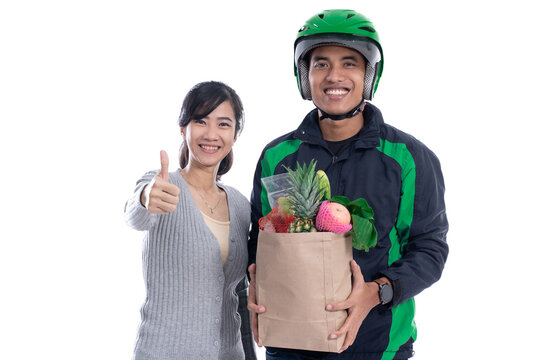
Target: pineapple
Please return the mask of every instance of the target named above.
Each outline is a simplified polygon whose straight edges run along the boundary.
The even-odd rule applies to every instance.
[[[320,186],[321,179],[317,175],[315,171],[316,161],[312,160],[309,165],[300,166],[297,162],[297,169],[294,171],[285,166],[290,175],[289,183],[293,187],[288,190],[288,201],[290,205],[290,210],[296,219],[289,225],[288,233],[312,232],[316,232],[315,222],[315,218],[324,194],[324,190]]]

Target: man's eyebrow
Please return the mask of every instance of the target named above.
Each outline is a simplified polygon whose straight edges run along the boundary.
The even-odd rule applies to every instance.
[[[358,57],[353,55],[347,55],[349,56],[345,56],[340,60],[348,60],[359,61]]]
[[[320,56],[316,56],[312,58],[312,61],[317,61],[326,60],[327,62],[328,58],[329,57]]]
[[[341,61],[348,60],[352,60],[358,62],[359,60],[360,59],[356,56],[352,55],[348,55],[341,58]],[[316,56],[312,58],[312,61],[319,61],[323,60],[324,61],[328,61],[329,59],[328,57],[322,56]]]

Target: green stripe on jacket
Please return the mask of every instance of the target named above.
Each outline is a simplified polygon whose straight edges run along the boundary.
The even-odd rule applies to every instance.
[[[391,247],[389,253],[388,266],[402,257],[402,251],[408,240],[411,225],[413,218],[415,191],[416,172],[414,159],[404,143],[393,143],[385,139],[381,139],[380,145],[377,149],[397,162],[401,168],[401,200],[396,223],[390,234]],[[392,308],[392,323],[389,338],[389,343],[384,355],[381,360],[385,360],[392,359],[401,346],[408,341],[411,337],[416,341],[417,331],[414,319],[415,307],[414,297],[403,303]]]

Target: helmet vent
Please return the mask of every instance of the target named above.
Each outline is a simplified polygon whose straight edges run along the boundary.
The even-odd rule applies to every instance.
[[[373,28],[369,27],[359,27],[358,29],[366,31],[373,33],[375,33],[375,30]]]
[[[348,19],[356,15],[354,14],[348,14],[346,19]]]
[[[306,26],[302,26],[304,27],[300,28],[298,32],[300,32],[310,29],[310,27]]]
[[[320,14],[318,15],[320,19],[324,19],[324,14]]]

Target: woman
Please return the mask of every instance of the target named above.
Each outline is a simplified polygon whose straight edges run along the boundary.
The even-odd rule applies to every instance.
[[[125,214],[128,224],[138,230],[146,230],[143,259],[145,281],[147,293],[146,300],[141,310],[142,321],[139,329],[134,356],[134,360],[213,359],[245,359],[240,330],[241,322],[238,310],[238,298],[235,289],[238,284],[244,285],[247,262],[247,240],[250,218],[250,206],[248,200],[235,189],[216,182],[231,168],[233,160],[232,147],[242,129],[243,121],[243,109],[241,101],[233,89],[220,82],[203,82],[192,88],[184,100],[179,120],[180,131],[183,139],[180,154],[180,169],[168,173],[168,158],[166,152],[161,151],[161,170],[147,173],[137,183],[134,195],[126,203]],[[250,358],[255,358],[252,344],[245,350]],[[247,333],[244,340],[252,340]]]

